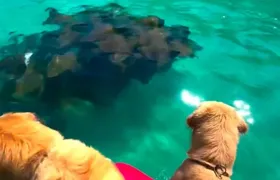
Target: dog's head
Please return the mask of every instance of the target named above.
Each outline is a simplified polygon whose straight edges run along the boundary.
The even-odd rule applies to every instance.
[[[0,117],[0,134],[4,137],[15,137],[10,140],[16,141],[18,140],[19,142],[28,140],[31,143],[31,141],[34,145],[36,144],[40,144],[43,146],[50,143],[52,141],[56,139],[60,139],[62,140],[63,138],[60,133],[47,127],[40,122],[35,114],[27,112],[23,112],[25,113],[7,113],[1,116]],[[0,142],[5,144],[5,141]]]
[[[230,106],[220,102],[212,101],[207,101],[209,102],[204,102],[200,104],[200,105],[187,119],[187,123],[189,127],[193,129],[200,128],[208,129],[225,128],[223,129],[232,128],[236,128],[237,132],[241,134],[243,134],[247,132],[248,128],[248,126],[242,117],[238,114],[234,108]]]
[[[58,132],[51,129],[47,127],[40,123],[35,115],[31,113],[8,113],[0,116],[0,158],[1,156],[0,164],[0,168],[10,167],[8,168],[15,173],[21,173],[19,172],[27,161],[33,156],[40,151],[47,151],[51,148],[53,144],[60,140],[62,141],[63,137]],[[0,178],[1,180],[1,173]]]

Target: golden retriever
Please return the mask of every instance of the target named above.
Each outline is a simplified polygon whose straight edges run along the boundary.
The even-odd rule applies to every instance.
[[[39,122],[34,114],[30,113],[8,113],[0,116],[0,167],[0,179],[3,180],[125,180],[113,163],[95,149],[87,146],[78,140],[64,139],[60,133],[45,126]]]
[[[240,135],[246,133],[248,129],[248,126],[242,117],[238,115],[234,108],[221,102],[211,101],[203,102],[187,119],[187,124],[192,130],[192,136],[191,147],[188,153],[189,158],[185,160],[172,177],[171,180],[216,180],[221,179],[226,180],[230,180],[234,163],[236,158],[237,147]]]
[[[55,141],[60,141],[64,138],[57,132],[43,125],[39,122],[34,114],[30,113],[8,113],[0,116],[0,173],[0,179],[10,180],[14,178],[9,176],[15,175],[16,176],[24,173],[24,165],[28,160],[30,158],[42,150],[47,151],[57,142]],[[7,176],[11,178],[3,178]],[[20,179],[19,177],[15,179]]]

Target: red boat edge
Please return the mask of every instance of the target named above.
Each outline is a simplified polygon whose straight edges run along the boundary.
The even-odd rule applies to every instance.
[[[123,175],[125,179],[126,180],[152,180],[154,179],[150,177],[146,174],[140,170],[136,168],[131,165],[125,163],[119,162],[114,164],[116,164],[116,166]]]

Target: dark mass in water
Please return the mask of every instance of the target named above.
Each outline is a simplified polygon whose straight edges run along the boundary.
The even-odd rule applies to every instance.
[[[45,25],[57,25],[58,29],[51,31],[45,31],[27,35],[19,34],[15,31],[9,33],[10,44],[5,46],[0,47],[0,76],[4,83],[0,87],[0,96],[1,106],[4,102],[22,102],[26,105],[30,102],[38,101],[44,104],[49,104],[53,107],[65,98],[70,98],[74,97],[88,100],[98,105],[107,105],[113,102],[117,96],[129,83],[133,79],[137,80],[144,84],[149,83],[154,74],[163,70],[166,71],[172,67],[172,63],[178,58],[191,58],[196,56],[196,52],[203,48],[194,41],[188,38],[191,33],[189,28],[183,25],[167,26],[164,19],[153,15],[139,17],[128,13],[127,9],[115,3],[111,3],[101,7],[96,7],[88,5],[81,6],[81,11],[74,14],[63,14],[56,9],[51,7],[47,8],[48,18],[42,23]]]

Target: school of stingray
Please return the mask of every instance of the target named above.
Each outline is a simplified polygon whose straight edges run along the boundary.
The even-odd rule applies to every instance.
[[[111,3],[101,7],[97,7],[86,5],[80,6],[81,10],[74,14],[63,14],[54,8],[47,8],[45,13],[50,13],[48,17],[43,23],[43,25],[53,25],[59,27],[55,30],[39,32],[34,34],[24,35],[17,32],[10,32],[9,36],[12,43],[8,45],[0,47],[0,80],[2,84],[0,91],[0,102],[27,102],[31,100],[54,104],[63,98],[74,97],[89,100],[97,104],[106,104],[112,101],[129,83],[133,79],[137,80],[144,84],[149,83],[155,73],[165,71],[171,68],[173,62],[179,58],[192,58],[196,56],[196,52],[203,48],[189,38],[190,32],[188,27],[182,25],[166,26],[164,20],[156,16],[135,16],[128,13],[126,8],[114,3]]]

